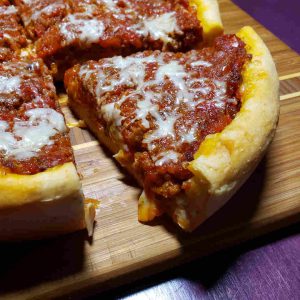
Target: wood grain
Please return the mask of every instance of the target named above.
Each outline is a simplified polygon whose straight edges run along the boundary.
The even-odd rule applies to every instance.
[[[110,154],[105,151],[85,128],[71,128],[71,138],[79,171],[83,178],[83,188],[85,196],[102,200],[97,220],[93,241],[86,240],[84,232],[72,234],[52,240],[31,242],[19,244],[5,244],[0,246],[0,298],[21,299],[28,298],[39,299],[72,297],[74,299],[89,295],[163,270],[193,259],[242,242],[299,220],[300,216],[300,139],[299,135],[300,125],[300,97],[282,100],[279,126],[274,140],[267,154],[252,176],[228,204],[195,232],[191,234],[182,233],[168,218],[161,218],[148,225],[140,224],[137,220],[137,197],[141,191],[133,179],[112,160]],[[230,2],[225,0],[221,0],[220,4],[225,27],[227,32],[234,32],[244,25],[251,25],[260,33],[273,53],[280,76],[284,76],[300,72],[300,57],[260,25]],[[299,75],[288,76],[281,83],[281,96],[300,91]],[[68,122],[77,122],[64,102],[62,106]]]
[[[280,95],[284,95],[297,92],[299,91],[300,83],[300,74],[299,77],[292,78],[280,81]]]

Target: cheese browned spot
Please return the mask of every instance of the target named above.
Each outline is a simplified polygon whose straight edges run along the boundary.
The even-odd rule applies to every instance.
[[[183,182],[192,177],[192,173],[187,169],[187,163],[191,161],[200,144],[207,135],[219,132],[234,118],[240,107],[240,97],[237,92],[241,81],[241,74],[244,63],[249,59],[243,44],[235,35],[228,35],[217,39],[214,46],[200,51],[192,51],[188,53],[165,53],[157,51],[148,51],[124,58],[118,57],[103,59],[98,62],[91,61],[81,66],[77,65],[66,73],[65,82],[69,97],[71,106],[86,122],[98,136],[101,131],[105,131],[105,136],[112,140],[113,148],[115,152],[121,150],[123,154],[121,163],[131,168],[142,180],[146,193],[155,193],[158,197],[169,198],[174,196],[186,187]]]

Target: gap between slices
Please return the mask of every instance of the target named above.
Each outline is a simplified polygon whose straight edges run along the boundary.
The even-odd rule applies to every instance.
[[[95,134],[101,142],[115,154],[115,158],[135,176],[144,189],[139,201],[139,221],[148,221],[166,211],[184,229],[190,231],[194,229],[225,203],[247,178],[263,154],[273,135],[278,116],[278,80],[275,67],[267,49],[261,40],[251,28],[245,27],[236,35],[224,36],[216,39],[214,47],[185,54],[177,53],[165,53],[148,51],[124,58],[118,57],[78,65],[68,71],[65,76],[65,85],[68,93],[70,106]],[[253,122],[252,129],[245,128],[245,116]],[[268,86],[269,95],[258,87],[258,79],[261,86]],[[263,125],[263,130],[257,128],[255,123]],[[263,107],[257,107],[259,100]]]

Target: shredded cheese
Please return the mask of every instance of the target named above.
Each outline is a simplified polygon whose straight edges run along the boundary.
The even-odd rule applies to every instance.
[[[84,13],[79,13],[75,14],[70,14],[59,26],[60,32],[64,38],[65,45],[68,45],[72,43],[78,38],[82,43],[90,44],[98,42],[102,36],[104,32],[105,28],[103,22],[95,18],[93,19],[87,19],[88,14]]]
[[[10,77],[2,76],[0,74],[0,94],[8,94],[12,92],[18,92],[21,82],[21,80],[19,76],[14,76]]]
[[[138,24],[133,26],[133,29],[139,34],[145,37],[149,35],[155,40],[162,40],[165,44],[174,42],[174,39],[172,37],[175,33],[182,34],[182,32],[179,28],[177,24],[176,16],[175,12],[170,12],[155,17],[147,18],[143,20]]]
[[[16,8],[12,5],[8,6],[0,6],[0,16],[1,14],[5,15],[16,14],[17,12]]]
[[[21,121],[17,119],[14,120],[14,126],[12,132],[7,131],[9,127],[8,123],[4,121],[0,121],[0,151],[3,151],[5,156],[10,157],[12,156],[19,160],[26,160],[36,155],[42,147],[53,144],[51,137],[55,136],[57,133],[61,133],[66,131],[63,115],[50,108],[37,108],[26,111],[25,115],[30,118],[26,121]]]

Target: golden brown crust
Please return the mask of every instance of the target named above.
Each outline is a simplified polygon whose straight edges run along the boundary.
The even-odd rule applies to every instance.
[[[240,88],[242,95],[242,107],[234,120],[220,133],[207,136],[195,155],[195,159],[189,164],[189,169],[195,176],[190,180],[191,186],[189,190],[177,200],[177,206],[169,211],[176,223],[186,230],[191,231],[226,203],[245,181],[257,165],[274,135],[279,115],[279,83],[275,65],[267,48],[261,39],[251,27],[244,27],[236,34],[245,42],[247,51],[252,55],[252,59],[245,67],[243,74],[243,82]]]
[[[220,15],[219,8],[217,0],[189,0],[190,5],[196,7],[197,12],[197,16],[203,28],[203,39],[205,44],[211,44],[215,38],[223,33],[223,26]]]
[[[32,175],[24,175],[12,174],[0,175],[0,240],[8,240],[42,238],[65,233],[85,228],[86,224],[84,210],[83,197],[81,191],[81,186],[77,172],[73,163],[68,163],[49,169],[47,171]],[[88,216],[92,217],[91,212]]]

